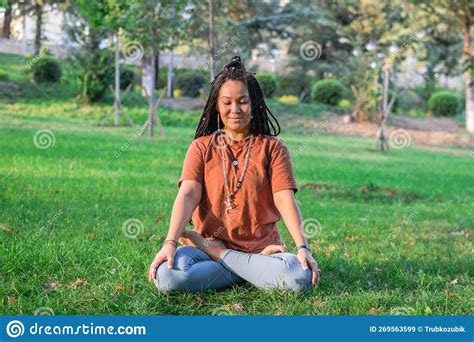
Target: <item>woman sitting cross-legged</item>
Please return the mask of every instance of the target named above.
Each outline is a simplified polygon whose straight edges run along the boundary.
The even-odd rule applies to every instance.
[[[263,92],[253,73],[247,71],[237,55],[219,73],[211,84],[210,93],[193,140],[187,152],[178,184],[179,191],[173,206],[168,234],[161,249],[156,255],[149,268],[149,280],[154,282],[160,292],[184,291],[191,292],[226,288],[241,282],[249,282],[260,289],[285,289],[296,292],[306,292],[319,282],[318,265],[313,257],[303,234],[302,218],[294,196],[298,189],[293,174],[289,151],[282,141],[276,137],[280,132],[279,124],[265,104]],[[287,253],[285,247],[281,245],[280,235],[276,224],[282,217],[298,249],[297,254]],[[184,231],[191,217],[195,226],[194,231]],[[178,240],[184,245],[177,248]]]

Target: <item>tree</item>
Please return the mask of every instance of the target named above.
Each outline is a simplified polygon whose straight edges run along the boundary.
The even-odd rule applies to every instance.
[[[128,46],[139,52],[141,58],[143,70],[142,77],[143,79],[142,84],[148,97],[149,103],[149,115],[150,135],[154,136],[154,130],[156,102],[155,96],[157,64],[157,56],[160,50],[171,49],[185,36],[185,32],[188,22],[183,19],[183,14],[188,12],[187,1],[183,0],[176,1],[164,0],[157,1],[151,0],[146,0],[142,1],[136,0],[131,5],[122,23],[125,32],[125,36],[128,41]]]
[[[116,1],[107,1],[103,4],[106,8],[105,13],[106,11],[104,26],[108,27],[113,32],[114,46],[115,51],[114,56],[114,104],[113,108],[114,116],[114,127],[119,125],[121,107],[120,88],[120,33],[123,17],[127,15],[127,11],[129,8],[129,1],[125,0],[118,0]],[[127,117],[131,126],[133,123],[126,113],[122,109],[122,111]],[[104,118],[107,119],[108,115]]]
[[[2,30],[2,38],[10,39],[11,29],[12,13],[13,1],[14,0],[3,0],[1,1],[0,2],[0,7],[6,8],[5,9],[4,18]]]
[[[209,60],[205,67],[209,69],[211,81],[216,69],[220,69],[233,55],[240,55],[245,60],[249,59],[252,51],[262,43],[268,46],[264,52],[268,53],[274,46],[273,38],[285,38],[291,34],[289,24],[296,19],[293,12],[281,7],[278,1],[256,1],[246,0],[235,2],[230,6],[228,2],[221,0],[209,0],[205,2],[197,0],[191,0],[196,13],[206,13],[206,16],[195,15],[190,18],[190,33],[193,43],[190,50],[190,54],[207,55]]]
[[[86,0],[77,0],[69,6],[67,13],[68,17],[66,31],[73,44],[71,44],[80,47],[72,52],[76,63],[72,63],[80,68],[77,74],[79,80],[81,91],[81,100],[89,102],[95,102],[101,100],[105,94],[111,82],[113,75],[113,58],[108,50],[102,47],[103,42],[110,38],[112,35],[110,28],[103,24],[108,13],[108,8],[105,1],[96,1],[90,2]]]
[[[426,0],[421,3],[417,2],[417,11],[413,13],[412,21],[417,25],[425,28],[432,37],[449,37],[458,32],[462,37],[463,46],[462,53],[462,61],[464,77],[465,93],[466,128],[469,132],[474,133],[474,62],[472,54],[473,44],[471,36],[471,30],[474,23],[474,2],[467,0]],[[455,53],[454,58],[459,56]]]
[[[34,50],[34,56],[38,56],[40,54],[42,45],[44,39],[43,32],[43,21],[46,7],[50,10],[54,8],[65,7],[67,6],[67,0],[23,0],[19,1],[19,5],[20,11],[24,14],[29,14],[35,18],[35,27]]]

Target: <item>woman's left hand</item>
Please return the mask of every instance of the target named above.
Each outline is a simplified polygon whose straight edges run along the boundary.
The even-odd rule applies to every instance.
[[[307,270],[309,266],[310,270],[311,268],[312,274],[312,283],[314,286],[318,284],[319,280],[319,272],[318,265],[316,261],[313,257],[310,251],[305,248],[303,248],[298,251],[297,256],[297,257],[303,268],[303,270]]]

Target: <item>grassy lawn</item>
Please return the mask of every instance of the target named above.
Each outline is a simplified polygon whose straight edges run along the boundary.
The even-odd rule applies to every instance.
[[[320,222],[321,232],[310,239],[322,272],[321,285],[307,296],[280,291],[265,292],[248,285],[234,287],[226,291],[195,294],[160,294],[147,279],[148,266],[165,237],[184,156],[194,134],[196,114],[165,109],[161,114],[168,136],[164,139],[136,138],[137,127],[101,128],[96,125],[111,104],[79,107],[73,99],[55,95],[54,88],[62,85],[51,85],[49,95],[17,100],[0,99],[0,147],[2,159],[0,166],[0,314],[29,314],[52,311],[55,315],[76,314],[126,314],[135,315],[182,314],[305,315],[429,314],[433,315],[473,314],[473,252],[474,214],[472,207],[474,197],[473,170],[474,157],[470,151],[460,149],[430,150],[412,145],[386,154],[371,151],[372,140],[321,135],[307,136],[283,129],[282,138],[294,154],[293,163],[299,190],[297,196],[305,219]],[[133,95],[126,108],[136,123],[145,122],[146,111],[138,95]],[[34,137],[40,129],[50,129],[54,135],[54,144],[45,150],[35,147]],[[122,229],[124,222],[133,218],[143,223],[143,232],[134,239],[128,238]],[[294,244],[281,221],[279,227],[286,245],[294,252]]]

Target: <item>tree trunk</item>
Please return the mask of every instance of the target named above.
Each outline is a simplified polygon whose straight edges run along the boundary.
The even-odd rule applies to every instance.
[[[12,11],[12,1],[10,0],[8,2],[7,0],[6,10],[5,10],[3,26],[2,31],[2,37],[8,39],[10,38],[11,31]]]
[[[386,145],[386,140],[385,123],[387,114],[388,100],[389,75],[389,74],[388,70],[384,70],[383,73],[383,90],[382,105],[382,109],[380,127],[380,141],[381,151],[384,152]]]
[[[151,57],[149,53],[148,53],[143,56],[142,61],[142,94],[143,96],[150,95],[153,89],[151,87],[150,89],[152,82],[152,78],[154,79],[155,76],[153,72],[154,72],[152,68],[152,62]]]
[[[157,51],[152,47],[150,52],[143,56],[142,61],[142,90],[144,95],[148,95],[149,107],[149,116],[150,134],[153,138],[154,134],[154,120],[153,109],[155,102],[155,96],[156,78],[155,80],[156,72],[156,57]]]
[[[472,56],[471,49],[470,26],[471,26],[468,21],[464,26],[463,38],[464,44],[464,61],[466,65],[464,76],[466,92],[465,97],[466,128],[470,133],[474,133],[474,80],[472,75],[474,66],[471,60]]]
[[[118,32],[115,36],[115,90],[114,113],[114,126],[118,126],[119,125],[119,121],[120,99],[120,52],[119,39]]]
[[[169,98],[173,98],[174,82],[174,56],[172,48],[169,52],[169,63],[168,80],[167,97]]]
[[[157,90],[159,86],[159,80],[160,58],[160,54],[158,50],[156,53],[156,63],[155,82],[155,89]]]
[[[155,79],[157,62],[156,55],[156,51],[154,47],[152,47],[150,52],[151,56],[151,68],[150,70],[152,77],[151,77],[149,97],[150,97],[149,106],[149,116],[150,132],[150,136],[153,137],[154,135],[154,110],[153,110],[155,103],[155,99],[156,77]]]
[[[34,56],[38,56],[40,54],[42,35],[42,6],[39,1],[35,1],[34,9],[36,21],[36,28],[34,46]]]
[[[210,59],[209,63],[211,83],[214,79],[215,75],[215,62],[214,58],[215,54],[215,39],[214,41],[215,33],[214,19],[215,13],[215,0],[209,0],[209,35]]]

